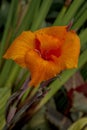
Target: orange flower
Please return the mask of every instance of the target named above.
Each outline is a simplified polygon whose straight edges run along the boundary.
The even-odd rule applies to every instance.
[[[76,33],[73,31],[69,31],[67,30],[67,26],[54,26],[52,27],[45,28],[34,32],[28,31],[23,32],[20,36],[15,39],[13,43],[9,48],[4,56],[4,58],[8,59],[12,59],[21,66],[29,69],[31,73],[31,80],[29,84],[29,85],[36,86],[43,81],[47,80],[55,76],[65,69],[68,69],[77,67],[78,62],[78,58],[80,51],[80,40]]]

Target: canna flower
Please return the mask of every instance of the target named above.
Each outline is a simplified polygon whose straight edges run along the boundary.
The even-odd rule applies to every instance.
[[[78,59],[80,51],[80,40],[76,33],[77,32],[67,30],[67,26],[52,26],[54,27],[50,27],[38,30],[34,32],[29,31],[25,31],[13,41],[12,45],[10,46],[4,56],[4,58],[13,60],[17,63],[22,67],[27,68],[31,73],[31,80],[29,84],[31,86],[36,86],[40,84],[41,82],[49,79],[52,78],[57,75],[62,71],[66,69],[76,68],[78,63]]]

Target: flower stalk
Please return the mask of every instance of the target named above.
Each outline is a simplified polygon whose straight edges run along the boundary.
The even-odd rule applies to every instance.
[[[84,10],[83,14],[82,14],[72,27],[72,29],[80,30],[78,29],[86,22],[87,18],[87,9],[85,10]]]
[[[8,17],[5,27],[5,29],[2,39],[0,46],[0,67],[1,69],[2,61],[2,57],[5,51],[5,46],[7,38],[9,31],[12,19],[14,11],[14,10],[17,6],[18,2],[17,0],[13,1],[15,0],[12,0],[10,8]]]
[[[28,8],[26,13],[19,27],[17,33],[16,31],[15,37],[19,35],[23,30],[27,30],[30,29],[30,25],[32,24],[33,16],[37,3],[38,4],[37,0],[31,0],[29,4],[28,2]]]
[[[62,21],[62,25],[64,25],[68,24],[75,15],[75,14],[81,5],[84,1],[85,0],[78,0],[80,1],[74,0],[72,3],[64,16]]]
[[[17,65],[14,65],[14,66],[11,73],[8,78],[8,79],[5,84],[5,86],[9,88],[10,87],[14,84],[13,83],[15,80],[20,71],[21,68]]]
[[[67,6],[64,5],[58,15],[56,19],[53,24],[54,26],[58,25],[62,25],[62,20],[64,16],[67,9]]]
[[[33,21],[35,21],[32,26],[31,29],[33,31],[34,31],[39,28],[40,28],[40,27],[48,12],[52,4],[53,0],[45,0],[47,1],[43,1],[41,6],[39,10],[39,15],[37,15],[36,19]]]
[[[87,41],[87,28],[83,29],[85,30],[81,30],[83,31],[79,34],[81,43],[81,48],[84,47]]]
[[[84,2],[84,3],[81,9],[78,11],[76,16],[75,17],[75,21],[79,19],[80,16],[82,16],[84,11],[87,10],[87,2]]]

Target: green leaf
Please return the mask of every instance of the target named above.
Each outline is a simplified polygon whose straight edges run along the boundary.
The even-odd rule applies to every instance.
[[[83,130],[81,129],[87,130],[87,118],[85,117],[83,118],[82,118],[75,122],[72,126],[67,129],[69,130]]]
[[[0,88],[0,130],[2,130],[2,129],[5,124],[5,113],[6,103],[10,95],[10,89],[6,88]]]
[[[16,1],[12,0],[9,11],[9,13],[6,24],[5,23],[5,28],[3,36],[1,41],[0,48],[0,68],[2,64],[2,57],[5,51],[6,40],[9,32],[9,30],[11,23],[12,18],[14,11],[15,7],[16,8],[18,2],[19,1],[15,0]]]

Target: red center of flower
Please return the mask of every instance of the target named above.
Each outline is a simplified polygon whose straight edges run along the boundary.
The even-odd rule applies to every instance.
[[[56,48],[44,49],[41,48],[41,44],[39,40],[37,39],[35,39],[35,48],[37,51],[41,56],[44,60],[52,60],[52,55],[57,56],[55,57],[59,57],[61,54],[61,47],[58,48],[54,47]]]

